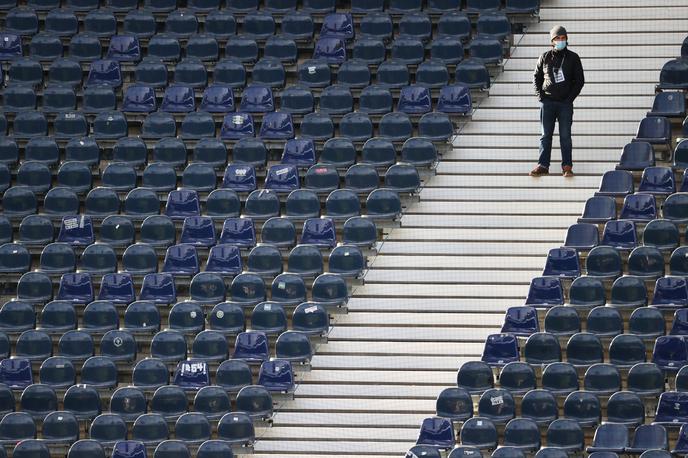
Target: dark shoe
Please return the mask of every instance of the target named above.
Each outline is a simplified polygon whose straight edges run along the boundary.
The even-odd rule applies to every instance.
[[[573,177],[574,175],[574,173],[572,171],[572,166],[564,166],[563,168],[562,175],[565,177]]]
[[[540,165],[538,165],[538,166],[531,171],[530,171],[529,175],[534,177],[538,177],[540,176],[549,174],[549,172],[548,168],[546,168]]]

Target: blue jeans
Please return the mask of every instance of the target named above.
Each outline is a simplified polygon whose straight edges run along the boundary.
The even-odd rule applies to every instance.
[[[549,169],[550,163],[552,142],[552,138],[556,120],[559,124],[559,132],[562,162],[562,167],[567,166],[572,166],[572,149],[571,130],[573,114],[573,104],[568,102],[564,102],[549,100],[542,100],[540,108],[540,118],[542,133],[540,140],[540,153],[538,164]]]

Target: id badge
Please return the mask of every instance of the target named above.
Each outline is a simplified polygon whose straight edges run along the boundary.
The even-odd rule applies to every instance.
[[[563,72],[563,68],[559,68],[555,73],[554,75],[555,83],[560,83],[565,81],[564,73]]]

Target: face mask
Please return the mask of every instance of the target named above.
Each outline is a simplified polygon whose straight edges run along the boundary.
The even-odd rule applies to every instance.
[[[559,50],[563,50],[567,45],[567,41],[556,41],[555,44],[555,49]]]

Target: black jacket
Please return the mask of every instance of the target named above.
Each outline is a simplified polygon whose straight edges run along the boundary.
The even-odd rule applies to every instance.
[[[540,101],[547,100],[563,101],[572,103],[579,94],[584,85],[584,73],[580,58],[576,53],[566,48],[560,51],[550,50],[542,54],[539,59],[533,77],[533,81],[534,89]],[[554,77],[554,73],[562,64],[563,60],[563,64],[564,82],[556,83]]]

